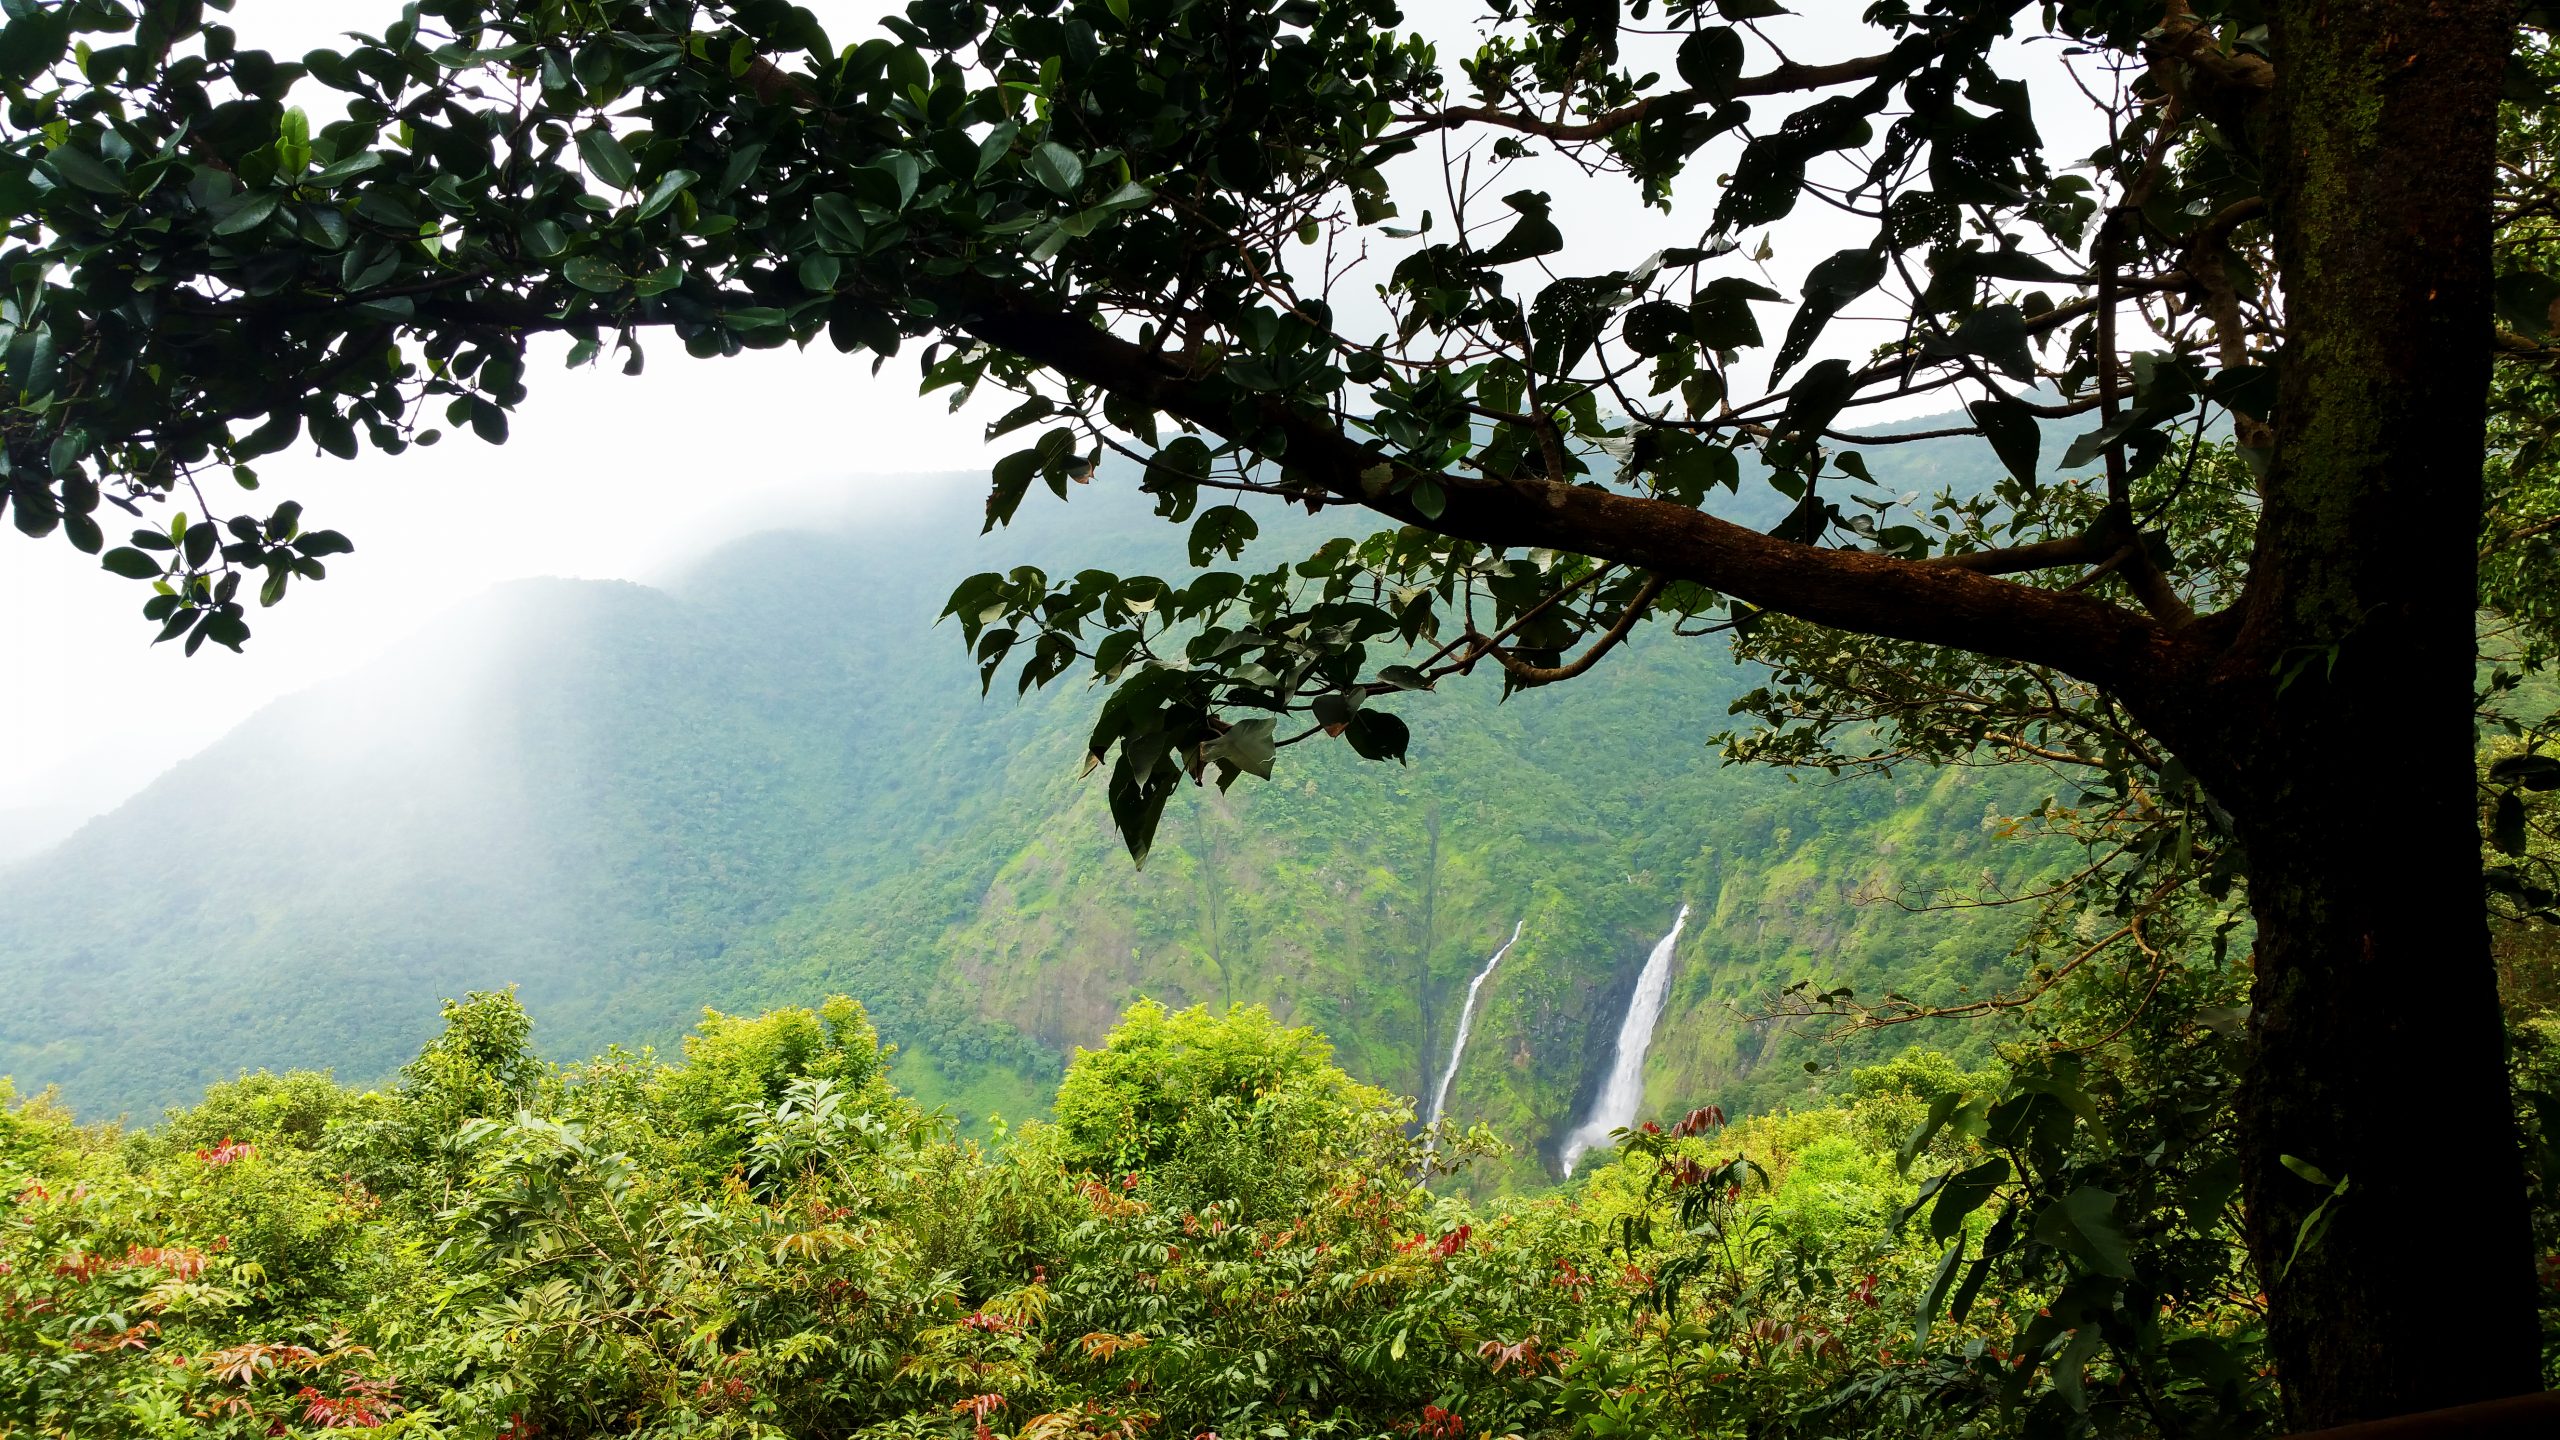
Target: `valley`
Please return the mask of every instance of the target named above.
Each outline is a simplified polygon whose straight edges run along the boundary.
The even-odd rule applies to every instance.
[[[1147,868],[1133,870],[1077,760],[1094,699],[1083,687],[983,698],[939,604],[963,573],[1000,564],[1178,565],[1136,497],[1103,485],[970,544],[976,489],[956,477],[910,515],[863,530],[763,533],[717,550],[661,586],[542,580],[502,588],[360,674],[280,703],[64,843],[7,871],[0,976],[24,1000],[0,1026],[0,1071],[96,1115],[150,1116],[243,1069],[328,1068],[350,1084],[378,1081],[421,1041],[441,996],[516,985],[548,1054],[576,1057],[619,1041],[669,1042],[700,1015],[857,995],[898,1047],[901,1084],[972,1122],[1041,1113],[1069,1052],[1098,1042],[1130,1002],[1255,1003],[1333,1036],[1351,1073],[1419,1101],[1435,1094],[1477,970],[1512,936],[1502,967],[1479,988],[1467,1051],[1444,1087],[1452,1121],[1489,1124],[1515,1148],[1500,1185],[1537,1185],[1561,1173],[1564,1135],[1594,1104],[1638,970],[1682,905],[1696,915],[1660,973],[1659,1030],[1639,1077],[1642,1114],[1813,1097],[1878,1040],[1842,1049],[1757,1019],[1783,984],[1898,985],[1925,998],[1998,982],[2022,916],[1906,910],[1914,899],[2032,871],[2048,857],[1984,834],[1984,814],[2034,802],[2017,781],[1955,772],[1852,781],[1723,764],[1712,740],[1748,679],[1715,643],[1641,638],[1584,683],[1502,699],[1488,674],[1401,702],[1416,737],[1409,766],[1363,764],[1338,746],[1290,750],[1272,781],[1184,793]],[[1323,532],[1278,520],[1247,562],[1299,553]],[[1929,1042],[1980,1056],[1992,1032],[1962,1026]]]

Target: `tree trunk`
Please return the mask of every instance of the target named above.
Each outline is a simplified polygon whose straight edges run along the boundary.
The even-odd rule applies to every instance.
[[[2481,0],[2289,0],[2272,8],[2278,97],[2266,148],[2288,344],[2255,566],[2237,637],[2216,676],[2181,700],[2189,759],[2234,812],[2249,858],[2257,932],[2252,1057],[2239,1115],[2249,1240],[2270,1300],[2270,1340],[2291,1426],[2308,1429],[2538,1389],[2538,1339],[2524,1191],[2483,902],[2472,720],[2477,531],[2491,324],[2490,202],[2498,85],[2514,31],[2510,7]],[[2346,1187],[2336,1197],[2283,1160],[2290,1156]],[[2325,1231],[2305,1240],[2305,1224],[2326,1199]]]
[[[2538,1341],[2522,1169],[2508,1099],[2502,1032],[2483,910],[2465,726],[2431,722],[2387,692],[2403,682],[2384,672],[2349,681],[2343,660],[2338,683],[2285,706],[2328,713],[2275,727],[2303,747],[2244,822],[2257,931],[2253,1056],[2239,1116],[2251,1248],[2270,1299],[2270,1341],[2292,1426],[2324,1426],[2538,1389]],[[2345,1185],[2306,1244],[2303,1227],[2331,1192],[2283,1163],[2288,1155]],[[2407,749],[2381,756],[2366,737],[2397,729]],[[2352,735],[2362,716],[2386,728]]]

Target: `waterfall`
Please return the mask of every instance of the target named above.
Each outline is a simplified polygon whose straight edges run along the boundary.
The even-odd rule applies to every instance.
[[[1515,925],[1514,931],[1469,984],[1453,1042],[1444,1068],[1437,1082],[1424,1122],[1426,1132],[1440,1119],[1471,1030],[1472,1017],[1482,988],[1501,960],[1517,941],[1525,925],[1525,917]]]
[[[1606,1142],[1613,1131],[1635,1124],[1643,1095],[1643,1064],[1670,989],[1672,954],[1690,910],[1684,902],[1669,933],[1655,945],[1639,975],[1621,1025],[1610,1070],[1587,1116],[1566,1137],[1561,1152],[1563,1171],[1569,1178],[1582,1154]]]

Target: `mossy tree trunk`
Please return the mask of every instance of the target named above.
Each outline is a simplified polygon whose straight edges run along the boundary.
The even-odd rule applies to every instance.
[[[2270,199],[2288,322],[2277,429],[2250,589],[2219,658],[2155,700],[2165,733],[2234,814],[2249,856],[2256,939],[2251,1061],[2240,1114],[2248,1238],[2269,1295],[2270,1337],[2291,1424],[2307,1428],[2538,1389],[2538,1342],[2524,1189],[2483,900],[2472,725],[2477,547],[2492,299],[2490,199],[2498,91],[2514,17],[2503,3],[2417,6],[2392,0],[2296,0],[2273,8],[2278,89],[2267,153],[2281,161]]]

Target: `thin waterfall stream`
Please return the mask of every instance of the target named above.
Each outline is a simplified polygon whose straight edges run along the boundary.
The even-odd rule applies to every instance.
[[[1424,1121],[1424,1128],[1427,1132],[1441,1117],[1471,1031],[1472,1020],[1482,988],[1506,954],[1517,942],[1525,926],[1525,916],[1516,926],[1511,935],[1472,979],[1467,989],[1454,1039],[1444,1068],[1437,1081]]]
[[[1634,1124],[1642,1102],[1644,1061],[1670,990],[1672,953],[1691,909],[1684,902],[1669,933],[1654,946],[1640,972],[1618,1034],[1611,1067],[1602,1088],[1582,1122],[1566,1135],[1561,1152],[1562,1169],[1569,1178],[1582,1155],[1607,1141],[1613,1131]]]

